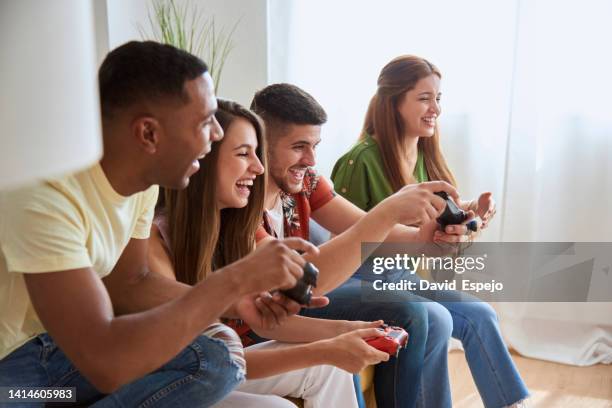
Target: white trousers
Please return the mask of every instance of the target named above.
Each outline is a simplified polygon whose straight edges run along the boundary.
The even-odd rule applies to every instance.
[[[327,365],[320,365],[260,379],[247,380],[223,400],[216,404],[213,408],[241,408],[246,407],[287,408],[295,408],[294,404],[282,397],[286,396],[304,399],[304,408],[323,408],[331,407],[350,408],[357,407],[357,403],[352,375],[338,367]],[[261,343],[248,348],[268,349],[287,347],[287,344],[271,341]]]

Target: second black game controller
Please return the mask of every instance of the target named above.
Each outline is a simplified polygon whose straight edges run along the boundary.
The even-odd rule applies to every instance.
[[[446,201],[446,206],[443,212],[437,219],[437,221],[444,230],[447,225],[455,225],[462,224],[469,216],[467,212],[461,209],[451,200],[446,192],[443,191],[439,192],[433,193],[442,198]],[[475,219],[469,221],[466,225],[468,230],[476,232],[478,229],[478,223]]]

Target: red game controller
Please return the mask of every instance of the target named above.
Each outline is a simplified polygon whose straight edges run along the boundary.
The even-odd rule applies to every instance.
[[[384,333],[384,336],[374,337],[366,339],[365,340],[369,345],[379,350],[386,352],[390,355],[398,355],[400,349],[406,346],[408,341],[409,335],[403,328],[394,326],[383,325],[376,329]]]

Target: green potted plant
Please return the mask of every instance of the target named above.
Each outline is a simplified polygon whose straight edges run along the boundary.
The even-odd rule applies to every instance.
[[[214,16],[205,16],[203,9],[196,4],[189,1],[184,1],[179,4],[174,0],[152,0],[148,11],[149,31],[139,24],[138,29],[143,39],[155,40],[161,43],[169,44],[198,56],[206,62],[215,85],[215,92],[217,93],[224,65],[233,48],[232,37],[239,23],[238,19],[228,31],[216,25]]]

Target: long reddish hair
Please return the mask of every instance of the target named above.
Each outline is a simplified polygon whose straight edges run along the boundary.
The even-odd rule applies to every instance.
[[[385,66],[380,73],[377,81],[378,87],[376,92],[369,103],[360,140],[364,139],[368,133],[377,139],[381,153],[385,171],[393,189],[397,191],[407,184],[415,183],[414,177],[407,168],[404,157],[406,143],[403,122],[398,110],[398,106],[406,92],[413,89],[418,81],[433,74],[441,78],[441,73],[434,65],[422,58],[409,55],[404,55],[394,59]],[[440,138],[438,125],[436,124],[433,137],[419,137],[418,148],[423,157],[429,180],[442,180],[456,186],[456,181],[445,160],[440,147]]]

